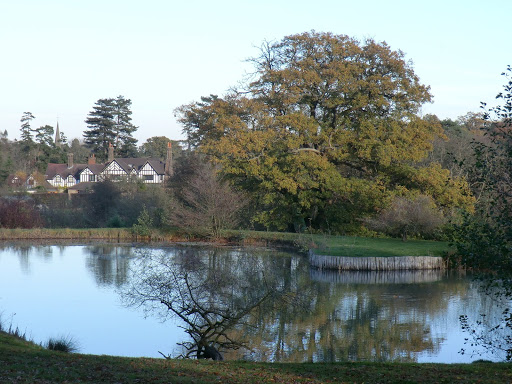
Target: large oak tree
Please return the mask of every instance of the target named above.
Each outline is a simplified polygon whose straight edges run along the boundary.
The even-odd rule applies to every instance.
[[[222,164],[224,173],[236,184],[252,192],[260,207],[260,212],[255,219],[268,227],[283,228],[293,225],[297,229],[305,225],[336,229],[345,224],[354,223],[356,218],[374,213],[386,206],[395,195],[424,194],[431,195],[441,208],[470,207],[472,203],[464,180],[450,178],[449,172],[434,164],[422,169],[416,164],[432,150],[432,141],[443,134],[441,125],[419,116],[421,106],[432,99],[429,88],[421,83],[401,51],[394,51],[385,43],[378,43],[371,39],[360,42],[348,36],[311,32],[286,37],[280,42],[263,44],[259,55],[251,60],[256,70],[241,89],[234,90],[222,98],[216,96],[204,97],[201,101],[180,107],[177,111],[190,145],[210,155]]]

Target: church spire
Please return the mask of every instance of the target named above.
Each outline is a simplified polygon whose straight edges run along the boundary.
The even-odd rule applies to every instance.
[[[61,146],[61,142],[60,135],[59,124],[57,120],[57,123],[55,136],[55,140],[54,140],[56,148]]]

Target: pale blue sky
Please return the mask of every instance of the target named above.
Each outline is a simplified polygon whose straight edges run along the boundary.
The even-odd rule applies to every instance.
[[[430,86],[435,102],[423,107],[423,113],[435,113],[441,118],[455,118],[470,111],[478,112],[480,101],[492,102],[504,83],[501,74],[512,61],[512,44],[509,19],[512,14],[512,0],[354,1],[335,0],[296,1],[234,1],[94,0],[0,0],[0,130],[8,129],[10,139],[18,138],[21,114],[28,110],[36,116],[32,127],[58,123],[68,138],[80,137],[86,126],[84,121],[97,99],[122,95],[132,100],[133,122],[140,127],[136,135],[140,145],[149,137],[163,135],[173,139],[184,138],[173,114],[174,108],[209,94],[223,95],[229,87],[235,85],[251,67],[243,60],[257,54],[257,48],[263,40],[280,40],[283,36],[312,30],[342,34],[361,39],[368,37],[387,42],[394,50],[403,50],[422,82]]]

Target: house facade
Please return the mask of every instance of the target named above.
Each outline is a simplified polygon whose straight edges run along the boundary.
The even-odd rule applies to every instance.
[[[140,180],[145,183],[152,184],[161,184],[172,175],[172,158],[171,145],[169,142],[167,150],[167,156],[164,162],[158,159],[144,158],[115,158],[113,152],[114,148],[110,144],[108,154],[108,162],[101,164],[97,164],[94,154],[90,156],[87,164],[73,164],[73,154],[68,154],[68,160],[67,164],[63,164],[49,163],[45,175],[46,180],[54,187],[67,188],[73,187],[80,183],[92,183],[107,180],[117,181],[124,180]]]
[[[26,176],[19,174],[12,174],[7,177],[6,182],[9,188],[16,190],[25,190],[29,191],[35,188],[38,184],[33,175],[31,174]]]

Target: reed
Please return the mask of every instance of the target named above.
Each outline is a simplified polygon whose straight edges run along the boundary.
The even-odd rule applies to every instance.
[[[65,228],[59,229],[38,228],[32,229],[14,229],[0,228],[0,240],[32,240],[59,239],[78,240],[97,239],[113,241],[171,241],[182,240],[178,235],[170,233],[164,233],[154,229],[149,236],[139,236],[133,233],[130,228],[100,228],[78,229]]]

